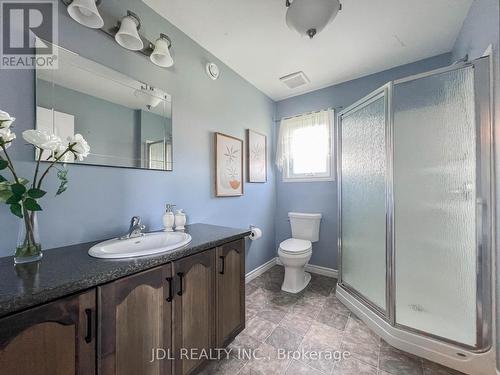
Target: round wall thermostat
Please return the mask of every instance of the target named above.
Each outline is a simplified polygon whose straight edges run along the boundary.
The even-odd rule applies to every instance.
[[[219,78],[220,72],[218,66],[214,63],[207,63],[206,66],[206,71],[209,77],[213,80],[215,80]]]

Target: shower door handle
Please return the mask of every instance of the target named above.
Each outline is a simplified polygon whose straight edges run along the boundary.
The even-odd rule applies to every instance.
[[[486,202],[483,198],[476,198],[476,238],[477,244],[476,244],[478,251],[478,256],[481,257],[481,252],[483,245],[483,213]]]

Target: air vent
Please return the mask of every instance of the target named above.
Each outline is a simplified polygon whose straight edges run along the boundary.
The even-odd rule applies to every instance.
[[[281,77],[280,80],[281,81],[291,89],[293,89],[306,84],[310,82],[309,78],[306,76],[304,72],[300,71]]]

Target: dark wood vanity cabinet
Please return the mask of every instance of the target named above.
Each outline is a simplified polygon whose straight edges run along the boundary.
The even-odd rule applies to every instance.
[[[173,326],[174,334],[173,339],[175,356],[181,360],[175,360],[175,375],[194,374],[203,364],[203,358],[197,358],[203,350],[208,351],[216,346],[216,311],[215,248],[173,262],[172,267],[175,280],[175,290],[173,302],[174,315]],[[187,354],[192,359],[185,359]]]
[[[95,290],[66,298],[25,311],[0,320],[0,373],[14,375],[94,375],[96,368],[96,341],[95,336],[96,312],[95,308],[96,304]]]
[[[152,350],[163,349],[166,353],[171,347],[171,339],[172,319],[171,302],[167,301],[168,295],[168,281],[171,276],[170,264],[117,280],[98,288],[99,322],[99,345],[98,366],[99,374],[106,375],[171,375],[171,361],[166,359],[162,360],[152,361]]]
[[[245,248],[243,240],[238,240],[176,260],[170,263],[110,282],[88,292],[66,298],[0,319],[0,374],[16,375],[182,375],[198,373],[206,363],[206,355],[210,355],[210,349],[226,346],[245,326],[244,266]],[[152,362],[154,349],[155,358]]]
[[[217,300],[217,347],[225,347],[236,335],[244,329],[245,325],[245,248],[243,239],[222,245],[216,249],[217,269],[216,296]]]
[[[98,288],[99,318],[99,373],[103,375],[145,375],[192,374],[204,363],[204,359],[186,359],[199,356],[202,350],[208,351],[215,346],[216,332],[215,248],[173,262],[157,268],[124,278]],[[159,348],[159,355],[167,358],[153,360],[152,350]]]

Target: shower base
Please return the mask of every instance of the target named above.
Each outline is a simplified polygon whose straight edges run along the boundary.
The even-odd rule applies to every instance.
[[[427,337],[392,326],[385,320],[376,313],[362,303],[339,285],[338,284],[336,294],[339,300],[345,305],[365,323],[373,331],[393,347],[443,365],[471,375],[497,375],[495,359],[495,347],[493,346],[485,351],[479,352],[467,350],[458,346],[443,342],[433,338]]]

